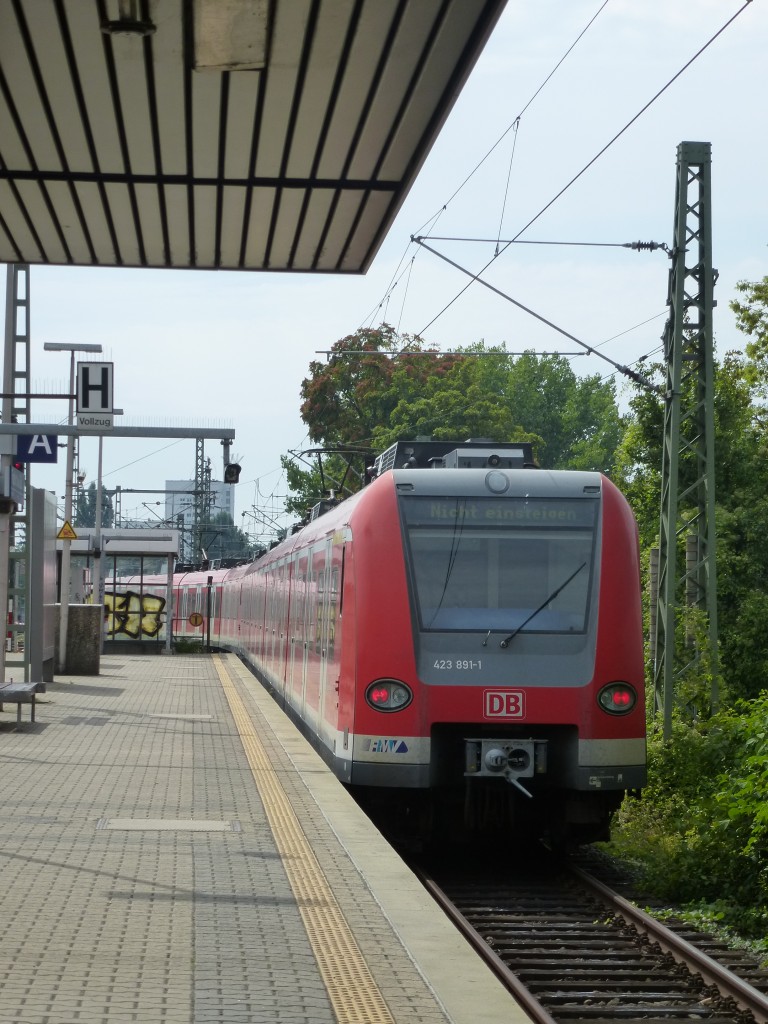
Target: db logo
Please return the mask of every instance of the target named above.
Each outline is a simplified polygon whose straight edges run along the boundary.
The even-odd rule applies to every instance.
[[[524,701],[524,693],[520,691],[495,691],[485,690],[484,695],[484,719],[510,718],[523,719],[525,714]]]

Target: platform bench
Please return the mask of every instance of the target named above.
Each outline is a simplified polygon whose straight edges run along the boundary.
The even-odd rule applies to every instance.
[[[0,685],[0,712],[5,702],[17,704],[17,722],[21,722],[21,705],[27,703],[31,705],[31,722],[35,723],[35,699],[37,684],[33,682],[7,682]]]

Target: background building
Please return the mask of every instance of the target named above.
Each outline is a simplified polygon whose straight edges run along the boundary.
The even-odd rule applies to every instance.
[[[197,561],[198,557],[194,550],[193,532],[195,521],[195,480],[166,480],[165,518],[167,525],[180,530],[180,561]],[[222,515],[226,515],[228,523],[234,523],[234,498],[235,486],[211,479],[209,486],[210,492],[209,521],[213,523],[222,522]]]

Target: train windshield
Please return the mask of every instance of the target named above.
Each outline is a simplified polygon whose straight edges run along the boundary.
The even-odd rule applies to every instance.
[[[422,631],[503,631],[507,633],[585,633],[587,626],[598,513],[598,499],[460,498],[402,496],[401,500],[417,611]]]

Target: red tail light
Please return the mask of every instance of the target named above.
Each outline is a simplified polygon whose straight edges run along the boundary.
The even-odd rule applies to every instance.
[[[365,694],[368,704],[375,709],[388,712],[400,710],[410,704],[413,698],[412,692],[406,684],[392,679],[380,679],[369,685]]]
[[[603,687],[598,694],[598,702],[601,708],[610,714],[621,715],[629,713],[635,707],[637,700],[637,694],[633,687],[626,683],[616,682]]]

